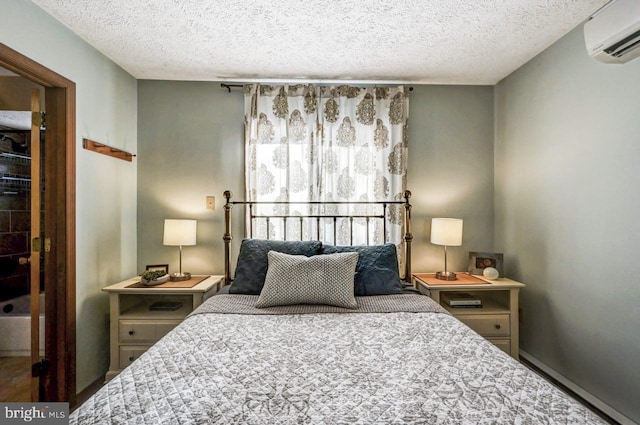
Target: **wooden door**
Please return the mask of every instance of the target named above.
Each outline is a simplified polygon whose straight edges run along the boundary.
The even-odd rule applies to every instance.
[[[40,399],[48,401],[68,401],[74,406],[76,397],[75,357],[76,353],[75,324],[76,313],[75,290],[75,145],[76,141],[75,132],[75,83],[5,45],[0,42],[0,66],[45,87],[47,118],[45,145],[46,174],[45,203],[50,212],[45,218],[45,228],[53,249],[44,256],[46,274],[45,281],[46,300],[45,352],[51,372],[39,379],[40,387],[44,387]]]
[[[40,400],[40,373],[44,368],[36,365],[42,365],[40,353],[40,283],[41,276],[40,269],[41,262],[40,257],[45,245],[41,227],[41,149],[40,130],[42,121],[41,116],[41,108],[40,91],[32,88],[31,97],[31,111],[32,115],[30,147],[31,155],[31,175],[30,210],[31,214],[30,227],[31,242],[30,263],[30,296],[31,304],[30,308],[31,318],[31,361],[32,365],[31,398],[35,403]]]

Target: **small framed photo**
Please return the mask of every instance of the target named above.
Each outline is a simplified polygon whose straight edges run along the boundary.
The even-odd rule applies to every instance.
[[[468,270],[470,274],[481,275],[483,274],[483,270],[488,267],[492,267],[498,270],[499,277],[504,277],[503,264],[503,253],[475,252],[469,252],[469,263]]]
[[[147,265],[146,267],[146,271],[162,271],[166,273],[164,274],[168,274],[169,272],[169,265],[167,264],[160,264],[158,265]]]

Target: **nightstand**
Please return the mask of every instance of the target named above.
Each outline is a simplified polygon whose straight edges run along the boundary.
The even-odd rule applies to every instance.
[[[104,381],[109,381],[179,323],[206,299],[217,292],[223,281],[223,276],[208,276],[193,287],[175,287],[175,285],[187,285],[188,283],[169,282],[161,285],[145,287],[141,285],[139,276],[114,284],[102,289],[109,293],[110,307],[110,366]],[[180,307],[174,310],[163,311],[151,310],[150,306],[157,302],[176,302],[181,303]],[[194,279],[204,277],[193,275]]]
[[[431,278],[434,274],[413,274],[413,283],[420,292],[429,296],[441,305],[454,316],[508,354],[519,360],[519,316],[518,312],[519,304],[518,298],[520,289],[526,286],[522,283],[505,278],[494,280],[488,280],[478,276],[472,276],[485,283],[458,284],[445,281],[437,282]],[[455,308],[444,303],[440,296],[444,293],[469,293],[482,300],[483,308]]]

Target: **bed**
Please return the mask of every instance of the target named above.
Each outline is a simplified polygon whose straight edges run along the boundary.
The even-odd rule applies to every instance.
[[[410,278],[410,257],[405,257],[403,273],[399,272],[396,243],[367,246],[338,246],[313,240],[283,241],[249,238],[242,241],[236,267],[235,280],[231,281],[229,260],[231,239],[229,215],[233,204],[229,193],[225,210],[226,277],[231,284],[224,293],[209,298],[187,318],[71,414],[70,424],[108,423],[119,424],[300,424],[381,424],[392,423],[469,424],[543,424],[548,423],[579,424],[604,423],[598,416],[462,324],[429,298],[411,291],[406,283]],[[404,212],[404,251],[412,243],[409,196],[399,203]],[[318,223],[315,211],[310,219]]]

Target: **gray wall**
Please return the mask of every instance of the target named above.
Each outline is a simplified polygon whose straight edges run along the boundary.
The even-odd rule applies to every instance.
[[[183,269],[195,273],[223,273],[223,190],[231,189],[236,199],[244,199],[243,95],[240,89],[229,93],[214,82],[188,82],[140,81],[138,97],[139,130],[138,185],[138,270],[143,271],[146,265],[169,263],[171,271],[177,268],[179,248],[162,246],[163,222],[164,218],[192,218],[198,220],[198,246],[184,248]],[[417,86],[411,94],[409,128],[410,152],[408,186],[413,193],[414,243],[414,271],[434,271],[443,269],[443,249],[429,244],[430,218],[436,216],[452,216],[465,219],[464,246],[450,248],[449,264],[451,270],[467,270],[468,250],[491,250],[493,239],[493,87]],[[237,210],[233,217],[236,250],[243,232],[242,216]],[[216,210],[212,212],[204,208],[206,195],[216,195]]]
[[[108,330],[105,324],[105,315],[108,311],[108,298],[101,288],[130,276],[136,272],[136,161],[129,163],[82,149],[82,138],[86,137],[136,154],[137,147],[137,84],[136,80],[28,0],[2,0],[2,24],[0,28],[0,42],[51,69],[76,83],[76,180],[76,238],[77,362],[77,391],[81,390],[103,374],[108,366]]]
[[[169,264],[171,273],[178,270],[178,247],[162,246],[164,218],[186,218],[198,220],[197,245],[183,248],[183,271],[202,274],[222,274],[224,270],[224,257],[222,236],[224,223],[224,190],[231,190],[236,199],[244,199],[244,180],[243,99],[241,91],[228,92],[220,87],[219,83],[200,82],[139,81],[138,108],[139,113],[138,136],[139,143],[138,184],[138,270],[143,271],[148,264]],[[233,234],[237,237],[234,245],[238,247],[242,228],[241,215],[235,213]],[[215,211],[205,209],[206,195],[216,196]]]
[[[521,297],[525,317],[521,331],[522,349],[635,421],[640,421],[640,287],[638,280],[637,250],[640,243],[640,117],[640,59],[621,65],[604,65],[587,57],[580,26],[496,86],[495,200],[496,247],[506,253],[507,274],[528,284]]]
[[[443,247],[430,244],[430,225],[432,217],[454,217],[463,219],[463,246],[448,248],[449,270],[467,271],[469,251],[493,251],[493,86],[416,86],[410,97],[408,187],[412,192],[414,235],[413,272],[432,272],[442,270],[444,264]]]

